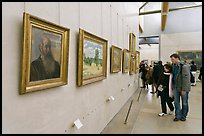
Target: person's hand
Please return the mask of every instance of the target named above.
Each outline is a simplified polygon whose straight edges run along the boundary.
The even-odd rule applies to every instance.
[[[186,91],[184,90],[181,91],[182,96],[184,96],[186,93]]]

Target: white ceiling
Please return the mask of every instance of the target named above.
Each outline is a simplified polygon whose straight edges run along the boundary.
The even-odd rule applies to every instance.
[[[202,2],[193,2],[197,5],[202,5]]]
[[[139,8],[143,5],[144,2],[125,2],[124,5],[124,9],[125,7],[126,14],[131,14],[138,13]]]

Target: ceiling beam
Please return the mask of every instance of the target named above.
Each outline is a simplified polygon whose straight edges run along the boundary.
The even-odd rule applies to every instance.
[[[153,35],[151,36],[141,36],[138,38],[159,38],[159,35]]]
[[[140,24],[139,25],[139,29],[140,33],[143,33],[143,30]]]
[[[169,10],[169,2],[162,2],[161,16],[162,20],[161,18],[162,23],[161,21],[161,28],[163,32],[165,30],[167,17]]]
[[[148,2],[145,2],[139,9],[139,12],[146,4],[147,6]]]
[[[169,12],[183,9],[187,9],[191,8],[202,7],[202,5],[195,5],[197,6],[193,5],[195,6],[186,6],[177,8],[173,8],[169,9]],[[158,13],[161,13],[161,10],[155,10],[153,11],[143,12],[139,13],[139,17],[141,15],[146,15]]]
[[[173,8],[169,9],[169,12],[172,11],[184,9],[194,8],[198,7],[202,7],[202,5],[198,5],[194,6],[186,6],[177,8]]]

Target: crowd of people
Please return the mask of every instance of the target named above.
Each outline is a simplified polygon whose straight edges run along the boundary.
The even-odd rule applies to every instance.
[[[192,62],[190,64],[185,61],[184,62],[180,60],[180,56],[175,53],[170,56],[171,62],[167,62],[167,63],[163,65],[161,61],[155,62],[153,66],[147,64],[143,61],[142,60],[139,66],[139,72],[141,76],[140,76],[142,80],[142,84],[141,88],[147,88],[148,90],[148,85],[152,85],[152,94],[156,93],[158,98],[160,97],[161,101],[161,113],[157,114],[161,117],[168,114],[172,115],[175,110],[175,117],[173,121],[185,121],[189,110],[188,100],[190,89],[191,91],[191,86],[195,86],[196,84],[196,77],[197,67],[194,61],[190,61]],[[202,80],[202,68],[201,66],[200,71],[198,78],[200,80]],[[166,104],[167,104],[169,109],[169,113],[167,113],[167,109]],[[180,103],[180,97],[181,99],[181,106]],[[190,78],[194,78],[193,80]],[[153,88],[155,88],[155,92],[154,90]]]

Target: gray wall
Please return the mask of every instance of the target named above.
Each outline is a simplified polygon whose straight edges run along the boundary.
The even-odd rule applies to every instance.
[[[128,73],[124,74],[120,72],[116,74],[110,74],[110,48],[112,44],[116,45],[123,49],[129,49],[128,34],[131,32],[138,36],[138,15],[133,18],[123,18],[120,13],[123,13],[123,9],[117,6],[118,3],[102,3],[98,2],[94,3],[86,3],[74,2],[62,3],[54,2],[50,3],[44,2],[31,2],[5,3],[2,3],[2,50],[3,55],[2,63],[3,67],[2,76],[3,74],[2,82],[3,86],[2,95],[2,133],[100,133],[107,124],[111,120],[137,89],[137,74],[130,76]],[[18,95],[21,69],[21,62],[23,43],[23,12],[26,12],[70,29],[69,59],[68,72],[68,85],[44,90],[23,95]],[[108,46],[107,79],[84,86],[80,87],[76,87],[77,67],[77,47],[79,28],[82,28],[108,40]],[[78,117],[84,126],[80,129],[72,128],[73,123]],[[106,100],[110,95],[114,96],[115,100],[107,103]],[[131,22],[134,18],[135,23]],[[120,90],[124,87],[124,91]],[[131,83],[130,87],[127,86]]]

